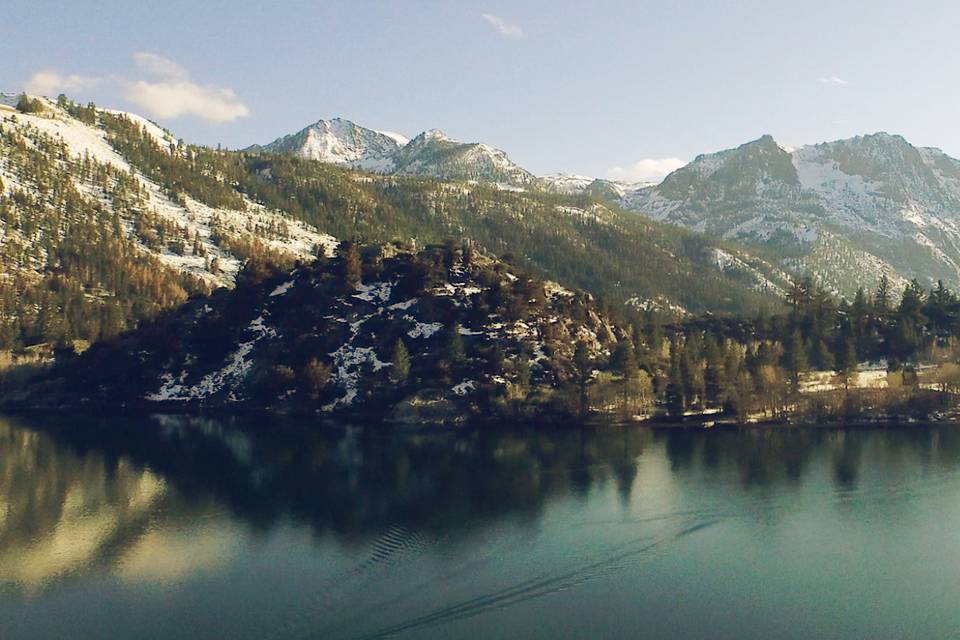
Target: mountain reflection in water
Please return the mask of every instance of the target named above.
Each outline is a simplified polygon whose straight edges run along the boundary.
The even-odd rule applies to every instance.
[[[760,630],[789,637],[791,613],[743,623],[790,596],[817,601],[807,609],[840,618],[845,604],[802,592],[817,581],[805,573],[803,552],[828,562],[853,562],[866,577],[872,566],[844,555],[847,545],[870,546],[868,534],[887,540],[907,529],[935,541],[924,502],[942,510],[943,523],[958,521],[957,504],[960,430],[945,428],[861,431],[801,429],[710,433],[654,429],[526,431],[492,430],[398,433],[375,427],[333,428],[287,422],[158,416],[140,419],[0,418],[0,621],[0,637],[173,637],[188,629],[194,637],[579,637],[595,611],[608,610],[601,637],[635,637],[618,619],[642,618],[649,637],[668,637],[680,628],[689,637],[732,637]],[[739,585],[738,597],[710,594],[726,611],[681,597],[714,582]],[[941,611],[927,598],[926,625],[935,632]],[[898,565],[875,568],[881,575],[912,570]],[[97,602],[101,616],[83,608]],[[751,592],[762,601],[744,603]]]

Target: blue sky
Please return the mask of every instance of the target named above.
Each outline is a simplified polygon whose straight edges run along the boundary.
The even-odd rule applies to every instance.
[[[235,147],[268,141],[322,118],[342,116],[369,127],[412,135],[434,126],[463,141],[484,141],[507,151],[515,161],[537,173],[564,172],[628,178],[651,177],[699,153],[734,146],[769,132],[783,144],[796,145],[885,130],[960,157],[960,92],[956,80],[960,51],[955,45],[960,6],[950,2],[777,2],[495,1],[357,0],[254,2],[206,0],[122,1],[5,0],[0,31],[6,54],[0,66],[0,90],[40,89],[146,114],[189,141]]]

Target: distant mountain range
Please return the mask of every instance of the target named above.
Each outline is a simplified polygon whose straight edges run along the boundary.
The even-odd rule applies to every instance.
[[[338,118],[331,120],[321,120],[293,134],[283,137],[263,146],[251,146],[247,151],[290,153],[309,159],[384,174],[424,176],[444,180],[477,180],[517,187],[529,186],[537,180],[534,176],[511,161],[506,153],[483,143],[464,143],[455,141],[438,129],[426,131],[409,140],[398,134],[367,129],[348,120]]]
[[[465,143],[454,140],[438,129],[425,131],[410,139],[393,132],[372,130],[340,117],[329,120],[320,120],[295,133],[279,138],[268,144],[250,146],[244,151],[292,154],[303,158],[386,175],[414,175],[454,181],[480,181],[494,183],[503,188],[529,188],[562,195],[577,195],[586,194],[607,199],[619,200],[650,183],[626,183],[570,174],[556,174],[538,177],[514,163],[505,152],[483,143]]]
[[[900,136],[881,133],[787,150],[767,135],[736,148],[699,156],[655,185],[628,184],[574,175],[535,176],[489,144],[457,142],[435,129],[409,139],[397,134],[364,128],[344,119],[321,121],[272,143],[238,152],[192,146],[139,115],[41,99],[22,113],[13,94],[0,97],[0,345],[111,334],[199,292],[233,284],[236,276],[251,258],[287,264],[334,252],[339,239],[358,237],[371,242],[434,243],[450,238],[472,242],[495,255],[507,254],[553,279],[617,303],[675,313],[687,311],[742,312],[777,303],[791,277],[809,274],[834,293],[850,297],[859,286],[871,289],[886,274],[897,290],[914,277],[928,288],[938,280],[960,289],[960,162],[934,148],[914,147]]]
[[[420,175],[446,180],[471,180],[491,182],[505,189],[521,189],[598,198],[656,219],[687,227],[721,239],[743,243],[773,260],[788,273],[809,275],[837,294],[851,296],[858,286],[873,287],[883,274],[900,286],[913,277],[928,286],[940,279],[960,287],[960,162],[935,148],[915,147],[899,136],[882,133],[791,149],[784,148],[767,135],[736,148],[699,156],[657,184],[632,184],[569,174],[536,176],[515,164],[505,153],[482,143],[460,143],[433,129],[406,143],[404,137],[367,129],[346,120],[337,119],[318,123],[255,150],[289,153],[339,165],[393,175]]]

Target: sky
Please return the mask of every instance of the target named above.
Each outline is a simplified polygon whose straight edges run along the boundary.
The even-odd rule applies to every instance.
[[[75,100],[142,113],[189,142],[235,148],[270,141],[323,118],[343,117],[369,127],[408,135],[435,127],[462,141],[482,141],[507,151],[514,161],[537,174],[564,172],[629,180],[658,178],[701,153],[732,147],[771,133],[782,145],[795,146],[883,130],[960,157],[960,128],[955,125],[960,106],[960,47],[955,46],[960,7],[956,2],[820,1],[791,2],[594,0],[590,2],[503,0],[298,0],[270,2],[173,0],[5,0],[0,29],[5,54],[0,61],[0,92],[68,93]]]

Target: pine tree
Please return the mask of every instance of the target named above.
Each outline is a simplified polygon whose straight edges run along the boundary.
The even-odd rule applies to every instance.
[[[684,386],[680,363],[680,348],[675,339],[671,344],[670,354],[670,364],[665,395],[666,406],[669,415],[679,418],[683,416],[686,406],[684,395]]]
[[[849,389],[849,382],[856,370],[858,363],[855,341],[854,331],[851,320],[847,318],[842,318],[835,338],[834,351],[835,370],[843,381],[845,389]]]
[[[799,391],[800,374],[807,369],[808,363],[807,348],[799,330],[795,329],[785,344],[784,359],[784,365],[788,372],[790,377],[791,388],[795,393]]]
[[[916,321],[921,320],[924,301],[924,292],[918,281],[914,279],[906,286],[897,311],[899,315],[904,316]]]
[[[679,363],[682,377],[683,391],[686,405],[703,404],[705,394],[704,385],[704,372],[702,352],[703,343],[699,332],[695,331],[686,337],[681,350]]]
[[[355,288],[361,281],[362,273],[362,262],[358,244],[355,242],[347,242],[345,247],[340,247],[343,251],[343,277],[344,283],[347,289]]]
[[[629,377],[630,374],[636,371],[636,357],[632,342],[628,339],[623,339],[618,342],[610,359],[610,367],[615,373],[624,377]]]
[[[391,361],[392,365],[391,374],[391,378],[396,382],[402,382],[406,381],[410,373],[411,363],[409,353],[402,339],[398,339],[394,345]]]
[[[625,338],[619,341],[611,357],[610,366],[614,373],[618,374],[621,378],[619,384],[621,388],[621,403],[624,409],[628,408],[630,389],[636,379],[639,372],[636,359],[636,355],[631,341]]]
[[[876,291],[874,295],[874,308],[875,312],[880,318],[884,318],[889,310],[891,304],[889,286],[889,280],[886,274],[882,274]]]
[[[817,370],[826,371],[834,369],[835,363],[833,354],[827,344],[826,339],[821,337],[811,342],[810,357],[810,361]]]
[[[526,354],[522,354],[518,357],[516,372],[517,370],[516,383],[519,389],[521,389],[524,394],[529,391],[531,382],[531,370],[529,358]]]
[[[447,362],[455,364],[461,364],[466,360],[466,355],[462,336],[460,332],[460,325],[457,323],[453,323],[447,326],[445,345],[445,358]]]
[[[724,403],[727,384],[727,375],[723,357],[715,339],[711,336],[705,341],[704,350],[705,365],[704,374],[704,386],[707,402],[714,406],[720,406]]]
[[[593,361],[588,347],[585,342],[580,341],[577,345],[574,353],[573,362],[576,373],[576,382],[579,389],[579,411],[582,417],[587,414],[589,408],[587,390],[593,375]]]
[[[858,359],[863,360],[868,359],[872,346],[872,328],[870,324],[869,307],[865,293],[862,287],[857,290],[852,304],[849,309],[850,325],[855,344]]]

